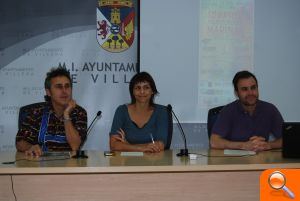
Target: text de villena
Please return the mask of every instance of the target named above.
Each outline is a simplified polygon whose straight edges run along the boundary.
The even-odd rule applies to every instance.
[[[77,77],[78,73],[90,73],[91,78],[93,83],[101,82],[106,83],[129,83],[130,80],[133,74],[137,72],[137,64],[135,63],[110,62],[86,62],[81,65],[77,66],[74,62],[72,62],[68,65],[64,62],[60,62],[58,66],[67,68],[70,71],[73,83],[77,83],[78,82]]]

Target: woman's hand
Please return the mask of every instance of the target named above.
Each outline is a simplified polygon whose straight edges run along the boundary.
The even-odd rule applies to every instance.
[[[123,129],[121,128],[117,131],[118,135],[112,135],[111,137],[117,140],[118,141],[122,142],[127,143],[125,136],[126,135]]]
[[[119,134],[111,135],[110,138],[110,146],[111,150],[116,151],[138,151],[152,153],[156,153],[164,151],[164,146],[163,142],[159,141],[154,141],[149,143],[141,144],[131,144],[126,141],[126,134],[123,129],[120,128],[117,132]]]
[[[154,141],[154,144],[153,142],[149,143],[148,143],[141,145],[141,151],[145,152],[156,153],[160,152],[164,150],[164,144],[160,141]]]

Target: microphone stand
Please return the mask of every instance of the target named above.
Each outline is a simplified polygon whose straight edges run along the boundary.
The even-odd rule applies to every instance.
[[[84,150],[82,150],[83,145],[84,145],[89,134],[93,127],[91,126],[93,126],[95,121],[101,116],[102,112],[100,111],[98,111],[95,117],[91,123],[87,130],[87,134],[84,142],[79,146],[78,150],[76,150],[76,154],[73,156],[71,157],[74,158],[88,158],[88,156],[86,155]]]
[[[172,109],[172,106],[169,104],[167,107],[170,112],[172,113],[176,120],[179,126],[181,133],[182,136],[184,140],[184,149],[180,149],[180,152],[175,155],[179,156],[177,157],[188,156],[189,153],[188,152],[186,138],[185,134],[179,120],[178,119],[176,115]]]

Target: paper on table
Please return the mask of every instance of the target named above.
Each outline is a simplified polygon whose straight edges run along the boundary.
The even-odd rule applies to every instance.
[[[143,152],[121,152],[121,154],[119,155],[124,156],[143,156]]]
[[[254,151],[241,150],[225,149],[224,151],[224,155],[233,155],[237,156],[248,155],[254,155],[257,153]]]

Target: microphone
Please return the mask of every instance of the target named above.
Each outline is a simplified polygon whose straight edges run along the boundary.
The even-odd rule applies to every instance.
[[[72,158],[88,158],[87,154],[86,156],[84,149],[83,151],[82,148],[86,141],[88,136],[92,129],[95,121],[100,118],[100,117],[102,113],[102,111],[98,111],[96,115],[91,123],[87,129],[87,134],[85,139],[81,144],[78,149],[77,151],[76,149],[76,155],[72,156]]]
[[[180,153],[175,154],[180,157],[183,156],[188,156],[189,153],[188,152],[186,140],[186,137],[181,125],[179,120],[178,119],[176,115],[172,109],[172,107],[169,103],[167,106],[167,110],[171,112],[175,118],[179,126],[181,133],[182,136],[184,140],[184,149],[180,149]]]
[[[94,124],[94,123],[96,120],[97,119],[101,116],[102,112],[103,111],[98,111],[96,115],[90,125],[87,129],[87,133],[86,140],[87,138],[87,137],[92,129],[92,127]],[[83,145],[84,144],[80,145],[83,146]]]

